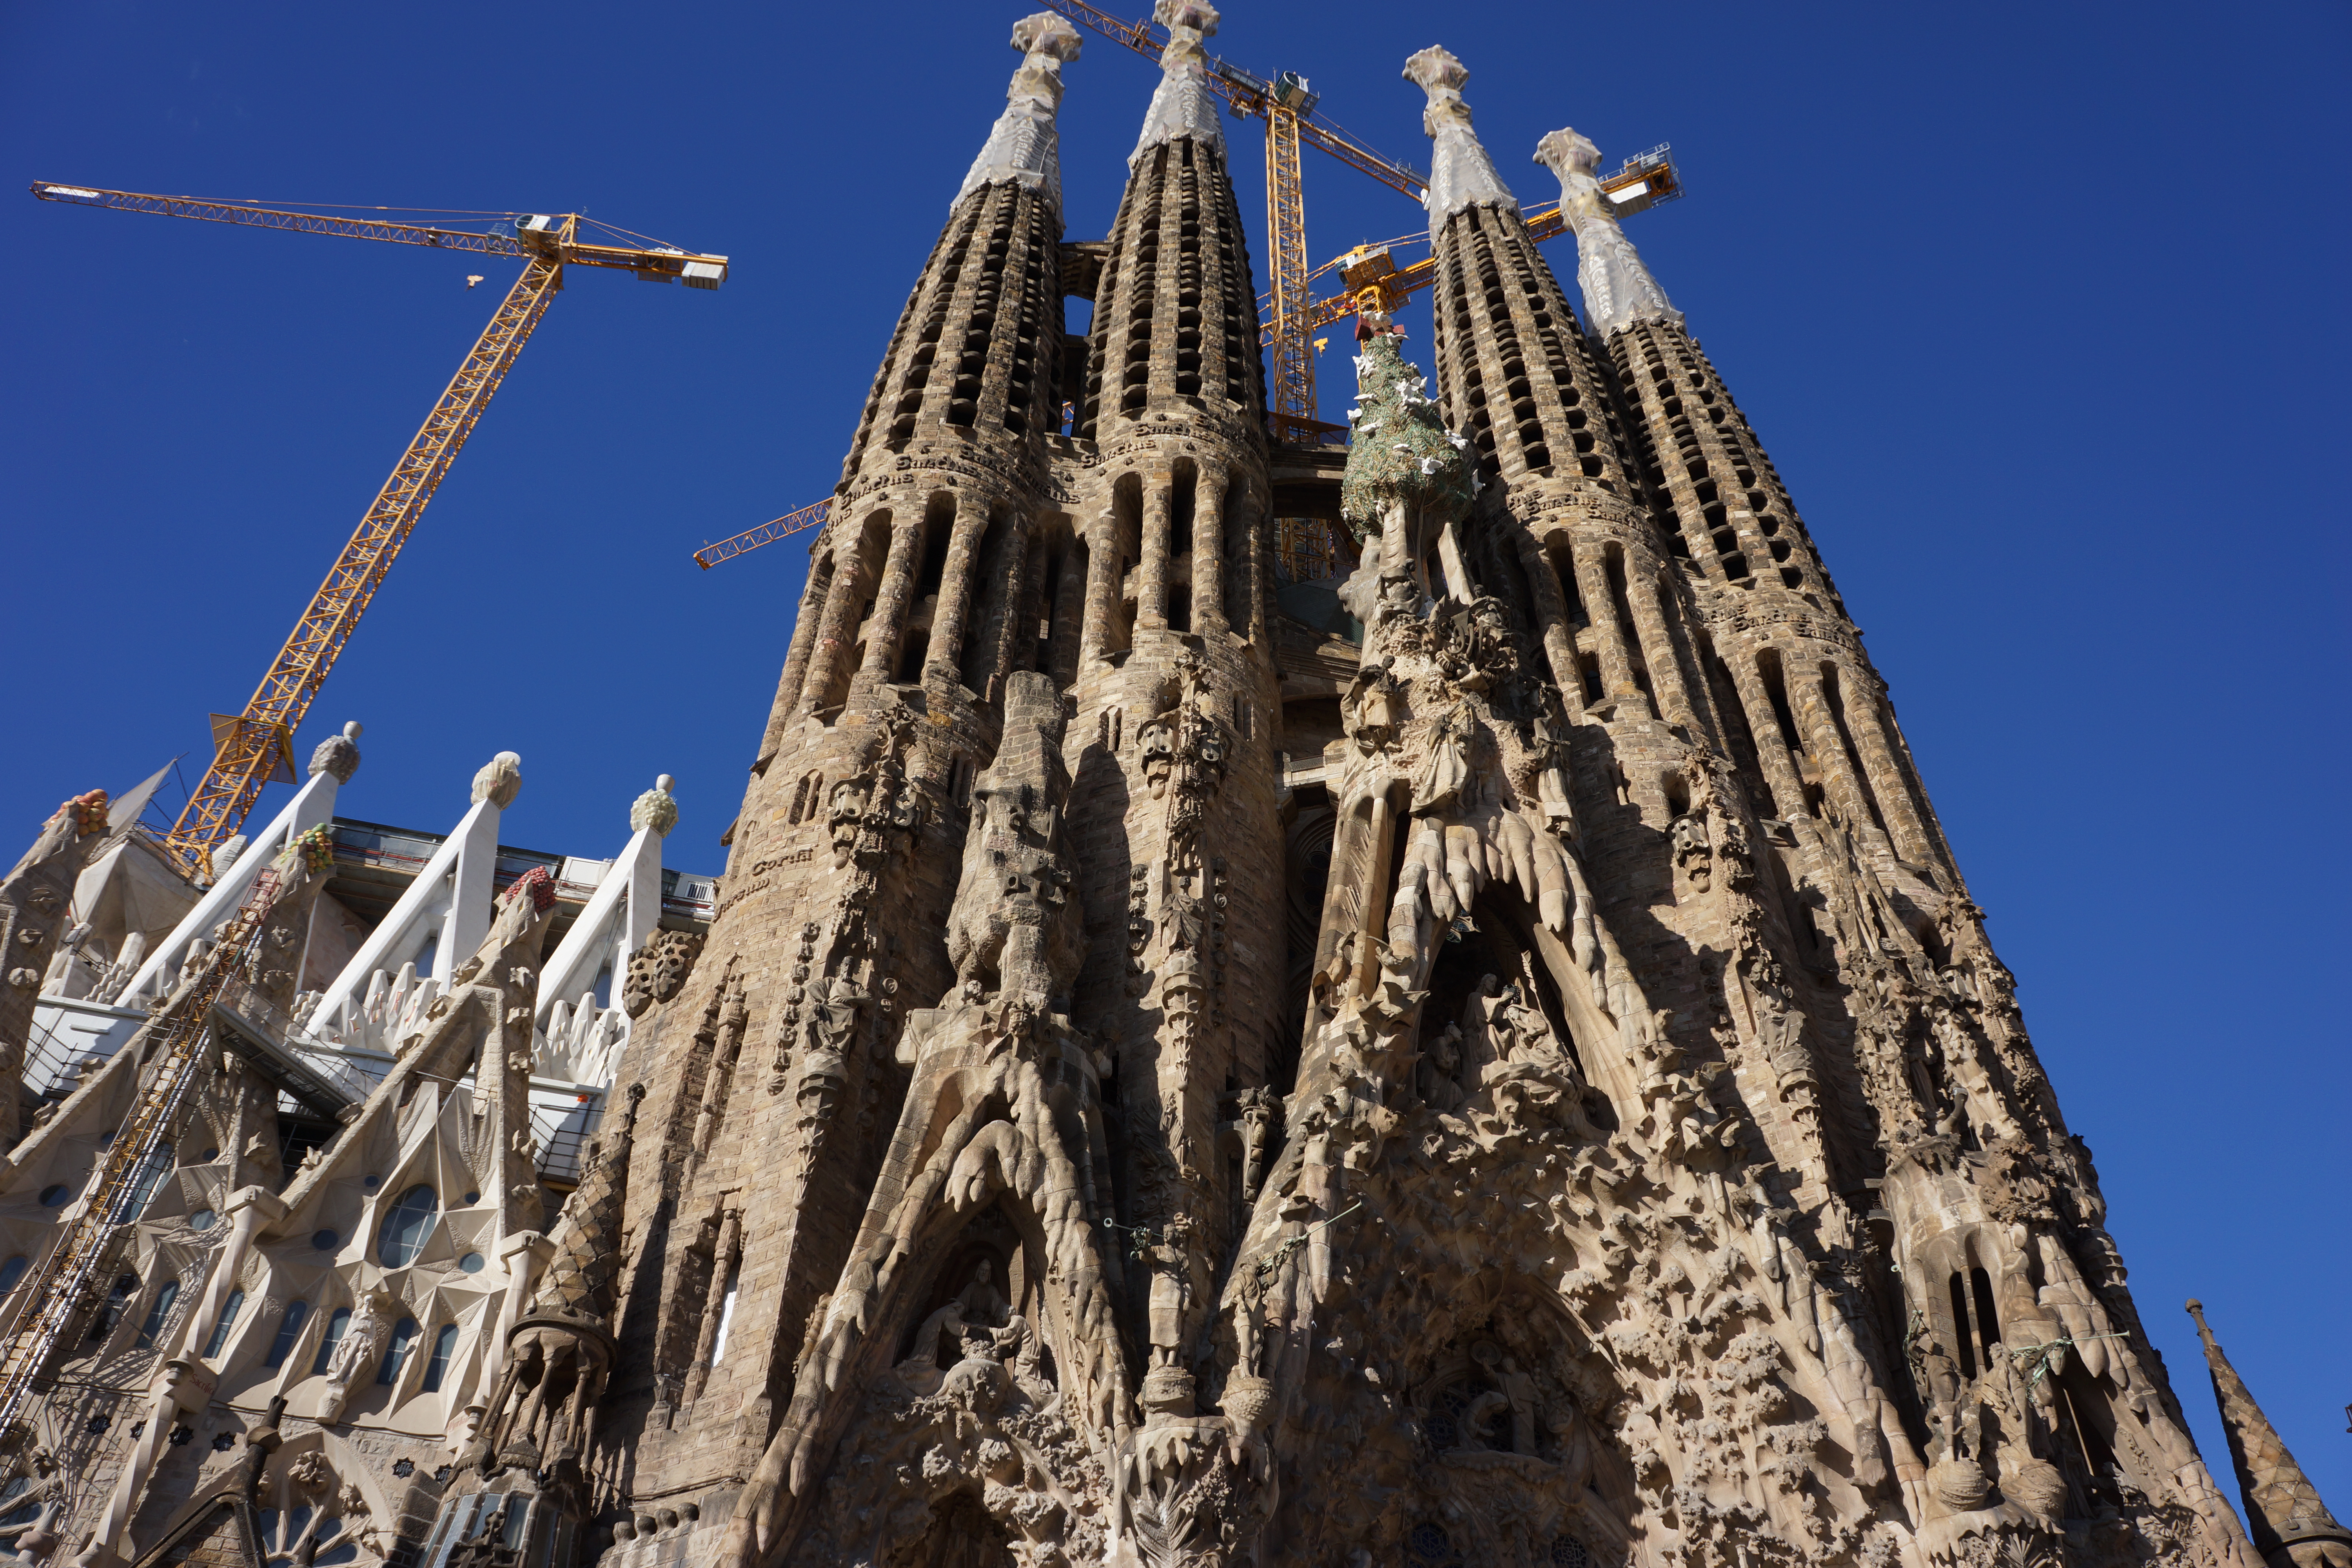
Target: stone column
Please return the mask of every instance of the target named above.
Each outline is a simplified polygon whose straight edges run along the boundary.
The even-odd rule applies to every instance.
[[[1584,708],[1583,689],[1577,652],[1569,626],[1568,612],[1550,562],[1538,542],[1523,528],[1512,525],[1510,531],[1537,614],[1540,635],[1554,681],[1561,692],[1566,711],[1571,718],[1581,717]]]
[[[285,1202],[261,1186],[247,1186],[232,1194],[226,1205],[230,1226],[211,1268],[204,1297],[194,1311],[185,1318],[167,1348],[168,1354],[181,1354],[197,1342],[196,1336],[217,1326],[218,1315],[241,1270],[254,1235],[262,1222],[278,1220],[286,1213]]]
[[[1245,536],[1246,562],[1242,567],[1248,601],[1249,640],[1258,647],[1269,647],[1266,615],[1272,594],[1269,577],[1266,510],[1254,496],[1244,496],[1243,504],[1247,508]]]
[[[893,531],[868,632],[866,657],[860,674],[869,683],[886,683],[896,678],[898,658],[909,608],[909,595],[922,542],[923,519],[919,515],[898,520]]]
[[[1781,818],[1791,823],[1810,817],[1811,813],[1800,771],[1780,731],[1775,710],[1754,666],[1752,653],[1741,649],[1738,658],[1725,661],[1758,755],[1759,762]]]
[[[704,1310],[684,1397],[689,1402],[698,1397],[707,1382],[722,1316],[726,1280],[740,1261],[742,1212],[739,1203],[724,1207],[719,1231],[713,1255],[710,1299]]]
[[[1062,570],[1051,608],[1050,664],[1048,674],[1059,687],[1066,688],[1075,679],[1078,665],[1081,619],[1090,614],[1088,584],[1081,563],[1091,564],[1092,548],[1074,540],[1065,549]]]
[[[1169,555],[1172,528],[1171,476],[1161,473],[1148,474],[1143,509],[1138,626],[1164,629],[1167,624]]]
[[[1936,862],[1935,847],[1915,807],[1892,736],[1892,724],[1885,696],[1866,676],[1847,667],[1841,667],[1841,689],[1846,699],[1847,721],[1900,857],[1922,868]]]
[[[812,654],[807,678],[795,710],[804,715],[828,704],[835,688],[848,672],[845,668],[864,605],[871,570],[862,548],[862,533],[844,532],[832,546],[835,567]]]
[[[979,539],[985,526],[985,509],[959,491],[937,605],[934,611],[923,679],[927,686],[937,685],[951,690],[961,685],[961,649],[973,596],[972,567]]]
[[[1126,548],[1116,509],[1106,507],[1088,528],[1088,556],[1083,626],[1080,639],[1081,668],[1091,668],[1101,663],[1107,654],[1111,621],[1120,598]]]
[[[1570,549],[1580,593],[1595,635],[1604,696],[1622,699],[1629,697],[1643,701],[1643,717],[1654,717],[1633,673],[1627,641],[1632,630],[1617,624],[1614,596],[1603,564],[1585,544],[1571,543]]]
[[[1202,467],[1195,480],[1192,563],[1192,631],[1205,636],[1229,630],[1223,608],[1223,534],[1224,524],[1224,494],[1229,477],[1223,469]]]
[[[984,701],[996,700],[1005,675],[1017,667],[1014,660],[1029,592],[1029,543],[1034,522],[1029,512],[1022,510],[1010,517],[998,558],[1004,573],[995,626],[981,628],[984,637],[992,631],[993,638],[979,692]],[[1025,634],[1034,644],[1035,628],[1032,618]]]
[[[1840,811],[1858,834],[1884,835],[1859,776],[1858,767],[1839,734],[1813,661],[1794,659],[1783,654],[1783,675],[1790,703]]]
[[[1662,720],[1692,726],[1695,740],[1704,738],[1704,731],[1696,726],[1694,710],[1675,654],[1675,645],[1654,578],[1645,572],[1636,575],[1629,552],[1627,602],[1633,615]]]

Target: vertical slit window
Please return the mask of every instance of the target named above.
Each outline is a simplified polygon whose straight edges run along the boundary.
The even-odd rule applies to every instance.
[[[382,1360],[376,1382],[381,1386],[397,1386],[402,1370],[421,1332],[419,1325],[414,1319],[403,1317],[395,1326],[387,1349]]]
[[[166,1325],[180,1292],[179,1281],[166,1280],[158,1289],[152,1303],[138,1334],[136,1347],[142,1350],[154,1348]]]
[[[220,1356],[245,1301],[245,1294],[241,1289],[232,1290],[225,1301],[204,1353],[206,1360],[215,1359]]]
[[[311,1375],[322,1375],[326,1373],[334,1352],[347,1331],[352,1313],[350,1308],[337,1308],[330,1316],[311,1366]]]
[[[1979,1268],[1969,1270],[1969,1282],[1975,1309],[1977,1335],[1982,1363],[1990,1373],[1997,1363],[1996,1358],[2002,1342],[1992,1286],[1987,1270]]]
[[[1949,1277],[1948,1287],[1956,1342],[1956,1352],[1963,1377],[1973,1378],[1978,1373],[1966,1285],[1961,1275],[1956,1271]]]
[[[421,1384],[421,1393],[436,1393],[442,1390],[454,1356],[459,1335],[458,1326],[452,1323],[442,1326],[436,1336]]]
[[[298,1300],[289,1303],[265,1364],[272,1369],[280,1366],[293,1351],[310,1314],[309,1303]]]

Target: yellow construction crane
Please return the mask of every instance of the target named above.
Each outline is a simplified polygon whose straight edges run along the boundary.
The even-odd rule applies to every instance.
[[[237,831],[268,782],[293,779],[292,738],[313,699],[436,488],[562,284],[566,265],[626,269],[641,279],[715,290],[728,277],[729,258],[664,246],[574,214],[474,215],[493,220],[484,230],[279,209],[38,182],[30,188],[40,200],[521,258],[525,266],[359,523],[250,700],[237,715],[212,715],[215,756],[165,843],[188,871],[211,874],[211,850]],[[583,226],[604,231],[624,243],[598,243],[582,238]]]

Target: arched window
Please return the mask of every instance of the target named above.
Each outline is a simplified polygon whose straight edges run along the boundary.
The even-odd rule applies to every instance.
[[[311,1368],[311,1375],[326,1374],[332,1355],[348,1328],[352,1313],[350,1308],[338,1308],[331,1314]]]
[[[19,1254],[10,1258],[4,1263],[0,1263],[0,1295],[4,1295],[14,1289],[22,1279],[30,1265],[26,1256]]]
[[[137,1337],[136,1349],[152,1349],[165,1324],[179,1295],[179,1281],[166,1280],[159,1289]]]
[[[225,1302],[204,1354],[207,1360],[219,1357],[244,1303],[245,1294],[240,1289],[231,1292]]]
[[[443,1326],[436,1336],[421,1386],[424,1393],[436,1393],[441,1391],[457,1347],[459,1332],[457,1325],[452,1323]]]
[[[437,1212],[437,1194],[430,1184],[419,1184],[406,1190],[387,1213],[380,1229],[378,1249],[380,1263],[388,1268],[404,1267],[414,1262],[422,1252]]]
[[[280,1326],[266,1362],[267,1366],[273,1368],[280,1366],[291,1352],[310,1313],[310,1303],[297,1300],[288,1305]]]
[[[396,1324],[388,1348],[382,1361],[377,1379],[379,1385],[397,1386],[402,1367],[422,1331],[415,1319],[403,1318]]]
[[[125,1273],[118,1278],[111,1289],[105,1305],[93,1321],[89,1337],[91,1342],[102,1341],[110,1335],[120,1322],[128,1304],[141,1288],[142,1282],[135,1274]]]

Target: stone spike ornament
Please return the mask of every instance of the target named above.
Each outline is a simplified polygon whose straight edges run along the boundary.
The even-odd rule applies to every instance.
[[[960,187],[950,209],[978,189],[1007,180],[1040,192],[1057,215],[1061,205],[1061,180],[1055,116],[1063,93],[1061,65],[1079,58],[1081,39],[1074,27],[1057,14],[1044,11],[1016,22],[1011,42],[1024,56],[1009,86],[1007,104]]]
[[[1460,210],[1474,204],[1517,213],[1517,204],[1473,129],[1471,112],[1460,91],[1469,74],[1462,62],[1441,46],[1433,46],[1409,57],[1402,74],[1427,94],[1423,128],[1433,142],[1432,173],[1426,201],[1433,232],[1441,228]]]
[[[2352,1568],[2352,1532],[2337,1522],[2218,1343],[2206,1321],[2201,1301],[2191,1300],[2186,1305],[2200,1337],[2254,1548],[2269,1568]]]
[[[0,884],[0,1134],[12,1143],[19,1132],[25,1059],[44,976],[70,924],[76,879],[110,832],[108,796],[104,790],[94,790],[63,803],[44,824],[36,839]]]
[[[1561,184],[1561,205],[1577,240],[1579,284],[1592,329],[1604,337],[1641,320],[1679,323],[1683,321],[1624,235],[1601,186],[1597,173],[1601,154],[1592,142],[1570,128],[1548,133],[1538,144],[1533,160],[1549,168]]]

